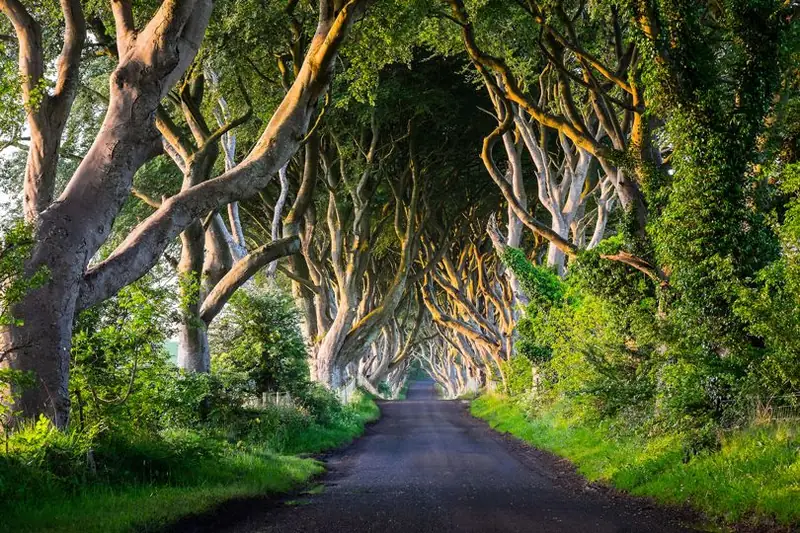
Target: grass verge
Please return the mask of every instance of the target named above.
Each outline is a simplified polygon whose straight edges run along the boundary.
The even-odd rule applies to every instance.
[[[720,450],[700,453],[686,462],[682,437],[678,435],[649,438],[612,432],[610,423],[592,424],[576,422],[560,415],[557,408],[545,411],[530,419],[523,407],[510,398],[485,395],[472,402],[471,411],[473,415],[486,421],[496,430],[514,435],[541,449],[547,450],[572,461],[589,481],[603,481],[634,495],[651,497],[663,503],[678,505],[688,504],[712,518],[726,522],[797,524],[800,520],[800,437],[796,427],[771,427],[753,428],[723,436]]]
[[[301,485],[325,469],[319,461],[287,454],[312,454],[347,444],[363,433],[365,424],[378,418],[379,409],[372,399],[364,395],[355,403],[346,408],[346,415],[326,424],[312,423],[284,430],[280,438],[263,446],[243,443],[226,447],[217,455],[201,458],[192,464],[192,473],[176,475],[165,481],[145,483],[77,483],[68,491],[57,485],[36,484],[19,497],[0,503],[0,532],[96,533],[149,532],[159,530],[182,517],[209,511],[226,500],[286,492]],[[23,481],[0,477],[0,484]]]

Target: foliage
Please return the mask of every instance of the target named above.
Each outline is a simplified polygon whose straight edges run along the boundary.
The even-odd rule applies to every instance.
[[[0,456],[0,493],[9,499],[3,505],[3,520],[0,531],[71,531],[124,532],[133,528],[154,529],[161,528],[187,514],[207,511],[225,500],[290,490],[322,471],[322,465],[315,460],[279,455],[258,445],[240,446],[225,445],[193,433],[179,432],[162,440],[119,441],[115,443],[96,443],[93,451],[98,474],[89,477],[85,450],[77,446],[60,448],[60,466],[72,465],[69,477],[61,477],[25,462],[22,455]],[[57,439],[66,440],[71,436],[51,429],[45,446],[46,454],[53,458]]]
[[[299,325],[299,314],[290,297],[276,289],[257,293],[238,291],[227,306],[227,312],[215,322],[211,332],[211,344],[213,353],[212,366],[215,372],[242,372],[251,384],[253,392],[274,391],[289,392],[298,395],[304,392],[308,386],[309,372],[305,347]]]
[[[289,490],[322,471],[322,465],[313,459],[302,459],[282,454],[315,453],[347,443],[362,432],[365,424],[377,418],[379,409],[369,396],[361,394],[334,419],[322,423],[309,414],[291,407],[270,407],[244,414],[233,425],[198,428],[174,426],[154,433],[112,428],[81,430],[76,426],[58,432],[46,418],[18,429],[12,436],[10,454],[0,454],[0,508],[4,518],[0,531],[129,531],[132,526],[151,528],[161,527],[188,513],[205,511],[228,499]]]
[[[503,371],[505,378],[506,390],[509,395],[515,396],[523,394],[531,389],[533,384],[533,366],[529,358],[523,355],[518,355],[503,364]]]
[[[554,303],[533,297],[518,325],[517,352],[541,367],[540,400],[568,400],[575,412],[590,418],[614,416],[621,412],[634,413],[645,426],[657,433],[671,431],[694,431],[704,434],[712,421],[722,422],[735,400],[747,394],[767,392],[765,388],[755,384],[758,362],[747,364],[741,357],[722,360],[683,328],[679,329],[657,308],[658,291],[648,279],[632,269],[600,259],[600,254],[617,252],[622,243],[615,237],[593,251],[583,253],[565,281],[559,281],[558,300]],[[797,359],[792,353],[783,359],[789,369]],[[525,265],[519,260],[515,272],[524,272]],[[753,311],[755,306],[741,304],[741,308]],[[535,272],[537,267],[529,266],[528,271]],[[707,445],[715,446],[713,439]]]
[[[503,264],[513,272],[529,301],[524,317],[517,324],[519,339],[515,346],[516,350],[534,364],[544,363],[552,357],[552,333],[548,322],[553,308],[563,304],[565,287],[559,277],[549,269],[531,264],[525,257],[523,252],[517,248],[507,247],[501,257]]]
[[[0,326],[12,324],[15,320],[12,314],[12,307],[22,299],[27,292],[41,286],[47,279],[49,274],[45,269],[41,269],[32,274],[25,273],[25,264],[29,257],[34,244],[31,233],[31,228],[25,224],[20,219],[0,227]]]
[[[170,334],[166,292],[143,280],[124,289],[116,296],[80,314],[75,327],[72,346],[71,391],[79,425],[127,425],[131,428],[144,428],[159,429],[164,423],[164,400],[158,396],[173,382],[171,375],[176,373],[169,363],[163,343]]]
[[[543,267],[536,267],[528,261],[521,250],[511,247],[506,247],[501,258],[505,266],[514,272],[528,298],[530,299],[532,304],[540,308],[545,308],[558,303],[563,299],[563,284],[555,273]]]
[[[229,304],[225,315],[215,322],[211,332],[213,378],[224,380],[229,390],[238,389],[239,402],[244,396],[259,396],[264,392],[288,392],[300,406],[321,424],[327,424],[342,416],[343,408],[334,394],[321,385],[311,382],[306,348],[299,326],[299,313],[290,297],[275,287],[261,292],[239,291]],[[211,394],[210,398],[220,398],[218,394]]]
[[[757,274],[755,286],[741,289],[734,309],[738,316],[747,324],[748,332],[762,342],[748,370],[746,387],[752,393],[768,396],[777,396],[794,392],[800,389],[800,345],[797,340],[800,333],[800,272],[794,258],[786,257],[768,266]]]
[[[359,392],[350,405],[342,405],[333,392],[309,382],[305,348],[299,330],[297,313],[290,299],[276,290],[260,293],[240,293],[222,324],[227,329],[215,338],[218,353],[212,374],[188,374],[173,366],[163,346],[181,303],[172,298],[171,285],[149,276],[121,290],[115,297],[81,313],[75,325],[72,347],[71,390],[75,415],[69,428],[57,431],[45,417],[17,425],[7,438],[7,450],[0,454],[0,497],[4,526],[18,532],[43,528],[61,531],[128,531],[133,524],[154,528],[193,511],[204,511],[224,499],[287,490],[323,469],[315,460],[296,458],[281,454],[315,453],[347,443],[362,432],[365,424],[380,415],[377,406],[368,395]],[[253,407],[252,398],[267,387],[292,393],[295,405]],[[4,370],[3,378],[21,377]],[[81,517],[80,509],[91,513]]]
[[[642,226],[632,210],[612,215],[620,224],[613,235],[571,259],[565,279],[532,261],[546,244],[524,240],[523,249],[507,248],[499,259],[517,278],[529,301],[516,324],[516,355],[500,365],[510,395],[540,410],[538,442],[550,447],[565,434],[565,453],[576,456],[580,447],[608,452],[616,466],[627,460],[599,442],[608,438],[634,459],[617,473],[589,471],[638,491],[670,476],[658,493],[680,480],[701,502],[717,467],[708,457],[730,457],[720,431],[738,425],[736,410],[750,397],[795,398],[800,386],[800,165],[798,161],[798,108],[796,7],[779,0],[744,0],[716,3],[675,0],[515,3],[467,0],[464,5],[480,49],[504,63],[529,101],[591,135],[603,149],[613,145],[613,157],[594,162],[581,197],[594,198],[601,166],[615,165],[644,196],[648,220]],[[156,283],[157,273],[121,291],[116,297],[79,315],[72,344],[71,383],[74,427],[57,433],[43,421],[31,422],[9,436],[8,405],[0,405],[8,448],[0,468],[0,501],[23,498],[22,492],[63,494],[94,486],[134,485],[159,490],[219,483],[220,493],[240,493],[224,484],[237,476],[282,476],[264,466],[279,452],[317,451],[348,439],[374,414],[366,396],[355,406],[342,406],[331,392],[311,382],[298,311],[287,294],[248,285],[237,293],[211,329],[212,374],[185,374],[171,365],[163,347],[177,314],[192,315],[203,289],[199,276]],[[321,177],[306,228],[325,215],[328,196],[341,200],[341,224],[362,223],[343,239],[343,249],[369,248],[369,272],[396,264],[397,238],[391,214],[392,198],[404,199],[408,190],[392,190],[409,178],[405,144],[416,143],[424,182],[419,240],[424,255],[438,247],[440,229],[464,225],[464,212],[484,219],[502,203],[474,156],[482,138],[497,125],[490,101],[463,53],[462,30],[442,5],[415,1],[372,3],[343,46],[318,130],[319,155],[310,142],[287,164],[293,196],[304,164],[320,163]],[[201,72],[209,78],[197,112],[214,125],[223,95],[233,117],[252,106],[255,118],[235,129],[239,153],[255,143],[284,94],[315,31],[314,4],[218,1],[196,62],[160,110],[164,121]],[[83,54],[78,93],[62,137],[55,196],[89,150],[105,114],[113,54]],[[0,189],[16,199],[22,192],[24,123],[14,38],[0,38]],[[31,242],[29,229],[18,222],[3,229],[0,239],[0,327],[13,323],[12,305],[46,279],[46,271],[23,276]],[[183,176],[167,155],[154,156],[135,173],[133,186],[154,198],[169,197],[180,189]],[[56,6],[34,1],[29,9],[41,28],[45,70],[56,68],[63,23]],[[374,185],[364,191],[377,208],[357,217],[349,193],[361,187],[347,178],[369,170],[360,156],[367,154],[373,117],[380,130]],[[105,257],[153,208],[131,196],[110,227],[101,228]],[[569,134],[531,122],[553,169],[565,165]],[[95,46],[102,52],[102,30],[115,27],[107,2],[84,2]],[[335,243],[317,231],[303,241],[310,251],[322,251],[310,273],[325,275]],[[252,407],[264,391],[291,392],[295,407]],[[780,468],[795,436],[763,433]],[[23,388],[32,377],[3,367],[0,387]],[[55,77],[47,71],[37,83],[30,106],[38,106]],[[145,21],[160,4],[151,0],[134,5],[135,21]],[[254,204],[242,203],[242,209],[266,235],[272,235]],[[528,431],[511,405],[493,405],[522,432]],[[618,67],[626,79],[611,84],[597,64]],[[652,275],[611,258],[634,253]],[[526,173],[531,215],[538,216],[533,192],[540,185]],[[711,508],[751,508],[752,498],[740,507],[727,500],[708,503]],[[707,470],[679,470],[677,461],[700,464],[708,458]],[[178,118],[175,128],[196,134],[197,126]],[[272,184],[252,203],[271,204]],[[6,17],[0,19],[0,37],[14,34]],[[644,122],[614,141],[610,132]],[[591,198],[581,209],[583,226],[591,217]],[[368,283],[377,298],[384,278]],[[525,120],[532,118],[517,101],[514,110]],[[426,276],[415,257],[413,278]],[[567,421],[581,434],[571,442]],[[303,463],[300,478],[318,467]],[[609,108],[605,121],[591,108]],[[749,436],[743,436],[742,449],[755,447]],[[15,477],[27,480],[15,488],[7,480]],[[319,292],[333,288],[315,279]],[[217,156],[213,176],[225,163]],[[248,478],[242,494],[255,487]]]
[[[379,394],[383,397],[391,397],[392,392],[391,391],[391,387],[388,382],[384,380],[379,383],[377,387]]]

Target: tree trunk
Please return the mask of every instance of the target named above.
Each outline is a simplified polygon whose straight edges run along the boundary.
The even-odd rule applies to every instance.
[[[589,249],[596,247],[603,239],[605,235],[605,230],[607,225],[609,213],[609,202],[598,198],[597,203],[597,217],[592,237],[587,247]]]
[[[343,384],[343,366],[338,357],[355,317],[355,311],[348,301],[340,302],[340,307],[334,320],[314,355],[313,362],[314,371],[313,379],[331,389],[340,388]]]
[[[181,300],[180,319],[178,335],[179,342],[177,363],[180,368],[188,372],[200,372],[204,373],[210,371],[210,356],[206,325],[200,318],[200,309],[203,299],[204,292],[201,288],[201,275],[203,270],[205,233],[201,223],[196,220],[181,234],[182,250],[178,270]]]
[[[22,322],[8,327],[3,333],[3,344],[13,350],[6,363],[10,368],[33,373],[36,380],[36,385],[23,391],[17,391],[19,395],[14,405],[14,412],[30,416],[44,414],[59,428],[65,428],[69,422],[70,402],[68,389],[70,353],[76,295],[69,280],[74,278],[74,274],[68,270],[51,274],[50,281],[43,287],[29,293],[25,299],[14,308],[14,316]],[[80,268],[80,259],[73,258],[72,269]]]
[[[554,267],[559,277],[564,275],[566,255],[560,248],[551,242],[548,247],[547,262],[548,266]],[[552,230],[560,236],[565,239],[569,236],[569,227],[559,216],[554,216],[551,225]]]
[[[177,363],[178,367],[188,372],[197,373],[206,373],[210,372],[210,354],[207,331],[205,324],[198,319],[195,322],[189,323],[182,321],[179,328],[179,334],[178,338],[179,342]]]
[[[503,135],[504,147],[508,158],[509,166],[507,174],[514,194],[521,208],[528,209],[527,195],[525,190],[521,154],[514,142],[513,134],[508,132]],[[513,206],[509,205],[507,209],[508,225],[506,244],[517,249],[521,246],[524,226],[521,220],[514,212]],[[519,306],[527,305],[528,299],[524,293],[518,280],[511,269],[505,268],[505,274],[512,288],[515,318],[519,318]]]

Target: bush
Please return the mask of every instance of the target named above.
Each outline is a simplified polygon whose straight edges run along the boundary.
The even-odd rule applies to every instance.
[[[311,383],[309,382],[301,392],[297,399],[302,407],[304,407],[319,423],[324,424],[329,423],[342,414],[344,408],[335,394],[325,387],[317,383]]]
[[[74,408],[73,416],[81,427],[101,425],[142,429],[157,431],[169,421],[163,419],[166,405],[164,393],[174,380],[176,370],[169,362],[164,343],[170,333],[168,312],[169,304],[166,292],[145,279],[123,289],[114,297],[80,314],[75,325],[72,347],[70,391]]]
[[[513,357],[503,365],[503,372],[506,379],[507,393],[514,396],[523,394],[531,389],[533,385],[533,366],[528,358],[524,356],[518,355]]]
[[[309,371],[305,346],[299,326],[299,314],[290,297],[277,290],[269,290],[263,293],[249,293],[245,291],[238,291],[227,305],[225,314],[217,320],[211,330],[212,368],[215,372],[243,372],[250,382],[254,393],[266,391],[285,391],[294,394],[301,394],[308,385]]]
[[[745,390],[751,394],[759,393],[768,396],[779,396],[800,390],[800,265],[795,257],[789,256],[767,267],[757,275],[755,287],[742,287],[734,310],[747,324],[749,333],[762,341],[750,365]]]
[[[783,352],[773,351],[768,359],[759,360],[757,350],[748,343],[730,343],[724,351],[718,343],[708,341],[704,327],[692,325],[680,311],[666,312],[659,306],[669,306],[651,280],[629,267],[601,259],[599,254],[616,253],[622,248],[622,238],[616,237],[602,242],[598,249],[583,253],[563,282],[545,269],[528,265],[518,251],[507,253],[503,261],[527,282],[523,284],[531,299],[517,328],[516,352],[538,367],[542,386],[537,389],[538,402],[568,399],[573,411],[587,416],[614,417],[623,411],[648,431],[686,430],[701,431],[712,421],[721,422],[735,399],[747,390],[765,391],[763,384],[754,384],[759,364],[764,366],[763,375],[770,368],[780,367],[783,371],[772,374],[785,377],[794,372],[791,364],[799,359],[785,350],[788,344],[780,340],[793,326],[794,317],[778,314],[781,307],[771,300],[775,295],[785,294],[766,284],[759,294],[742,288],[740,301],[749,295],[752,302],[739,312],[743,317],[749,312],[752,332],[772,332],[772,346],[782,346]],[[522,362],[513,360],[507,363],[508,388],[513,396],[526,391],[513,382],[514,367]],[[791,308],[786,294],[783,308]],[[782,381],[787,388],[792,388],[791,381]],[[768,310],[775,310],[777,315],[769,315]]]

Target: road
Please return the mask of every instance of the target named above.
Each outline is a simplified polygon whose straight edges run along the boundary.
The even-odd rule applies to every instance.
[[[231,533],[314,532],[337,533],[494,532],[666,532],[690,531],[677,525],[676,513],[652,507],[643,502],[576,483],[577,476],[560,470],[555,461],[495,433],[485,423],[470,417],[461,401],[437,401],[432,381],[412,383],[406,401],[381,403],[382,417],[356,444],[328,459],[329,473],[322,479],[319,493],[302,495],[266,510],[250,509],[223,530]]]

